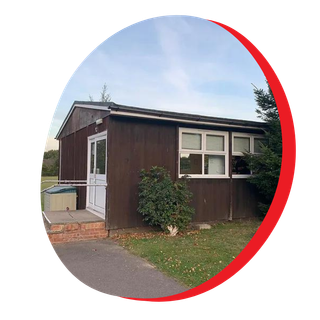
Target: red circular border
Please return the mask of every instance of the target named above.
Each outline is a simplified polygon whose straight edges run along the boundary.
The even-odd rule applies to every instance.
[[[264,220],[252,239],[239,255],[225,268],[214,277],[202,284],[194,288],[179,294],[160,298],[146,299],[127,298],[129,299],[147,301],[173,301],[193,297],[214,288],[230,278],[249,262],[262,246],[269,236],[277,223],[282,213],[288,198],[292,184],[294,174],[296,149],[295,148],[295,136],[293,120],[288,102],[284,91],[278,78],[270,65],[264,57],[259,51],[251,42],[238,32],[227,26],[217,22],[208,20],[222,27],[238,39],[248,50],[259,65],[270,85],[276,101],[279,113],[281,123],[283,148],[282,163],[278,186],[272,203]]]

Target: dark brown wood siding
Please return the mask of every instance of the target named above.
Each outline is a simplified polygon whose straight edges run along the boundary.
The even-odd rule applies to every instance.
[[[231,219],[249,218],[254,217],[259,215],[258,202],[260,199],[258,192],[254,186],[245,179],[236,179],[190,179],[189,186],[193,194],[193,200],[191,204],[195,209],[195,215],[192,220],[195,222],[213,222]],[[232,213],[230,215],[230,209],[232,209]]]
[[[83,108],[75,107],[75,108],[69,118],[59,136],[59,139],[63,138],[74,133],[94,123],[97,119],[104,118],[109,114],[109,110],[99,110],[87,108]]]
[[[101,125],[97,126],[97,132],[95,131],[96,125],[94,123],[65,137],[61,139],[60,143],[61,149],[60,151],[61,155],[61,173],[60,180],[87,180],[87,153],[88,137],[97,133],[107,130],[108,124],[108,117],[106,117]],[[86,205],[86,187],[77,187],[77,209],[85,209]]]
[[[124,118],[114,118],[110,117],[108,136],[108,187],[107,191],[108,205],[107,212],[109,227],[112,229],[144,226],[141,215],[137,212],[138,202],[138,192],[139,174],[141,169],[149,170],[153,166],[162,166],[169,170],[173,178],[175,178],[176,162],[176,124],[165,124],[147,121]]]
[[[233,179],[232,183],[233,195],[233,219],[245,218],[256,217],[259,213],[258,206],[258,202],[260,199],[258,192],[254,185],[250,183],[245,179],[241,179]]]
[[[75,151],[74,144],[74,134],[71,134],[61,140],[61,170],[61,179],[64,180],[69,180],[74,178],[74,149]]]
[[[189,183],[190,190],[192,191],[193,195],[192,205],[195,209],[195,214],[193,218],[193,222],[211,222],[221,220],[228,220],[229,210],[230,197],[229,188],[229,179],[191,179]]]
[[[108,156],[107,225],[109,229],[130,228],[144,226],[141,215],[137,212],[138,202],[138,193],[139,173],[141,169],[149,169],[153,166],[163,166],[169,170],[173,179],[177,179],[178,171],[178,150],[179,146],[178,139],[178,125],[173,123],[159,121],[117,117],[110,116],[109,120],[108,133]],[[189,186],[193,194],[193,199],[191,204],[195,209],[194,222],[211,222],[229,219],[230,209],[232,209],[234,219],[254,216],[257,212],[257,203],[256,190],[244,179],[233,179],[232,185],[230,179],[198,179],[190,179]],[[233,194],[233,202],[231,196],[231,190]]]

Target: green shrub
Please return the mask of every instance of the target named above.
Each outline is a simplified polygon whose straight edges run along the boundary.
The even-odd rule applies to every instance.
[[[151,226],[160,226],[165,231],[173,234],[186,228],[191,220],[194,210],[189,204],[193,195],[189,190],[187,184],[187,176],[173,182],[167,170],[162,167],[152,167],[149,171],[141,170],[140,174],[141,180],[139,184],[139,204],[138,211],[144,216],[144,220]]]

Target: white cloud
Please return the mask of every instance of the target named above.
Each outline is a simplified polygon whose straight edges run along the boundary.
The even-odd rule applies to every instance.
[[[149,21],[150,25],[145,37],[132,39],[129,35],[135,35],[134,28],[141,27],[140,23],[116,35],[117,41],[107,41],[91,54],[77,70],[65,90],[61,104],[58,108],[54,118],[50,132],[50,137],[56,133],[74,100],[87,100],[89,93],[97,99],[102,86],[106,81],[113,101],[120,104],[147,108],[232,118],[255,119],[255,104],[250,83],[254,82],[260,88],[259,81],[264,79],[263,74],[259,75],[253,59],[249,59],[246,52],[241,47],[238,56],[239,45],[233,37],[213,24],[197,18],[175,17],[155,18]],[[52,139],[48,144],[48,148],[57,146],[56,142]]]
[[[165,21],[156,19],[154,21],[158,35],[159,44],[162,50],[164,59],[165,59],[167,68],[162,72],[163,77],[166,82],[171,85],[176,89],[185,93],[190,90],[191,84],[191,80],[183,61],[183,56],[181,48],[182,38],[181,38],[186,32],[188,24],[182,19],[176,17],[174,20],[165,20],[170,22],[168,23],[162,23]],[[184,33],[181,33],[181,29],[185,31]]]

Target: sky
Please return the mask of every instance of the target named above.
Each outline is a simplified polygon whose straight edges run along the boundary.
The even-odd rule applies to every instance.
[[[253,84],[259,88],[266,88],[265,77],[255,60],[243,45],[228,32],[221,27],[204,19],[186,16],[166,16],[143,21],[125,28],[106,40],[100,45],[85,59],[72,76],[65,89],[59,101],[49,133],[46,150],[55,149],[59,147],[54,138],[72,105],[75,100],[89,100],[89,94],[98,102],[102,86],[106,83],[113,102],[124,105],[145,108],[247,120],[259,120],[256,115],[256,105],[253,92]]]

